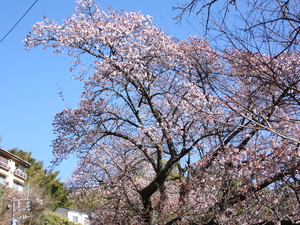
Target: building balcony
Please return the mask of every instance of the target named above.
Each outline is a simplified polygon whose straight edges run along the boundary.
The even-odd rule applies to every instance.
[[[14,175],[25,180],[27,179],[27,174],[22,171],[18,169],[15,169],[14,171]]]
[[[10,169],[8,165],[8,163],[1,161],[0,162],[0,167],[8,171]]]

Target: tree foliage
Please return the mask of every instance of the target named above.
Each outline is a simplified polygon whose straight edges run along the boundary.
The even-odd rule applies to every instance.
[[[69,221],[69,219],[62,215],[60,215],[52,211],[44,211],[41,216],[41,224],[46,225],[79,225],[79,223],[77,223]]]
[[[13,196],[10,190],[6,187],[1,185],[0,188],[0,213],[1,219],[0,223],[1,225],[8,224],[11,222],[11,215],[9,210],[9,206],[11,203],[11,197]]]
[[[251,1],[247,0],[232,0],[228,1],[222,0],[190,0],[174,8],[179,11],[177,19],[181,20],[187,14],[195,12],[197,15],[204,14],[205,21],[201,21],[206,27],[207,34],[212,34],[216,31],[227,35],[223,41],[232,38],[230,42],[234,45],[241,41],[244,47],[252,47],[261,52],[260,48],[265,47],[262,51],[276,51],[277,53],[282,53],[291,49],[299,48],[299,26],[300,22],[299,11],[299,5],[297,0],[255,0]],[[232,23],[233,19],[237,23]],[[216,40],[221,41],[220,37]],[[236,27],[232,24],[238,24]]]
[[[25,44],[28,49],[38,46],[54,48],[55,54],[65,51],[74,58],[72,69],[80,65],[79,79],[84,82],[84,89],[78,108],[64,110],[55,116],[54,127],[57,137],[53,142],[55,157],[54,164],[58,164],[70,154],[77,154],[79,162],[71,180],[67,183],[76,202],[91,211],[91,218],[94,224],[170,224],[180,221],[184,224],[194,223],[205,224],[253,224],[265,221],[295,220],[299,212],[298,204],[299,172],[300,161],[299,152],[299,52],[295,50],[273,55],[238,48],[234,45],[221,51],[212,47],[204,38],[190,37],[182,41],[168,35],[151,23],[151,17],[136,13],[129,13],[121,11],[104,11],[91,0],[78,1],[77,13],[63,21],[62,26],[47,18],[33,26],[32,33],[27,35]],[[93,59],[87,72],[81,60],[90,55]]]

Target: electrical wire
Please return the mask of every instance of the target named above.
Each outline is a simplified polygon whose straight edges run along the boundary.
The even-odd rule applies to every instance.
[[[12,31],[19,23],[31,9],[38,1],[39,0],[35,0],[35,1],[28,9],[22,16],[15,24],[5,35],[0,41],[0,44]]]

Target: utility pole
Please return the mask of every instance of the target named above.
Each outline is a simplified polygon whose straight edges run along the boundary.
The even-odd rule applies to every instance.
[[[12,216],[11,224],[14,225],[18,225],[18,221],[23,218],[24,218],[24,215],[18,218],[15,218],[15,212],[22,211],[26,210],[31,211],[31,200],[29,198],[21,199],[16,199],[14,198],[10,201],[12,201],[12,213],[11,218]],[[25,202],[25,208],[24,206],[23,202]]]
[[[12,201],[12,225],[17,225],[17,224],[14,218],[14,206],[15,198],[13,198]]]

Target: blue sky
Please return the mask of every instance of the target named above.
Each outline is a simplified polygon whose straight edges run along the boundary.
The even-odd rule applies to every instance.
[[[39,0],[22,20],[15,28],[0,44],[1,81],[0,84],[0,135],[2,139],[0,146],[6,150],[13,148],[18,148],[28,152],[32,152],[33,157],[44,162],[45,167],[49,166],[52,159],[52,153],[51,142],[54,138],[52,123],[55,115],[64,109],[66,104],[72,108],[77,106],[78,101],[82,88],[82,84],[78,81],[71,79],[71,74],[69,70],[71,58],[66,55],[61,54],[57,55],[52,54],[50,49],[44,50],[37,48],[30,52],[25,52],[23,42],[24,35],[30,31],[33,24],[38,21],[42,21],[44,15],[59,22],[63,19],[75,13],[75,9],[76,4],[74,0]],[[126,11],[141,11],[145,14],[151,15],[158,27],[163,28],[165,32],[174,36],[180,39],[184,39],[189,35],[199,35],[196,29],[200,29],[200,24],[191,16],[178,25],[173,19],[177,13],[171,8],[188,0],[154,0],[150,1],[134,0],[96,0],[103,8],[107,8],[109,3],[113,9],[123,9]],[[35,0],[17,0],[13,1],[0,1],[0,19],[1,23],[0,36],[0,40],[8,32],[32,4]],[[60,171],[60,175],[63,181],[69,176],[73,166],[76,162],[76,158],[72,157],[55,169]],[[58,94],[61,89],[63,92],[65,103],[62,100]]]

